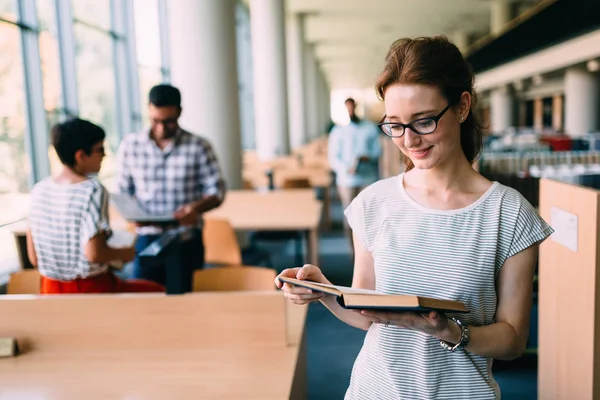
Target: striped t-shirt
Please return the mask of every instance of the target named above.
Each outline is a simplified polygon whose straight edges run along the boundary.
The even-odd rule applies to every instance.
[[[426,208],[415,201],[404,191],[402,175],[375,182],[360,193],[344,212],[354,233],[373,256],[377,291],[391,294],[407,294],[461,301],[465,303],[471,313],[452,315],[470,325],[480,326],[493,324],[497,306],[496,279],[506,259],[548,237],[553,231],[517,191],[496,182],[474,203],[461,209],[441,210]],[[496,399],[500,397],[499,388],[491,373],[492,360],[466,351],[450,352],[441,347],[438,339],[420,332],[374,323],[368,331],[362,348],[355,362],[346,399],[409,399]]]
[[[29,224],[37,257],[38,267],[41,274],[49,278],[64,281],[70,281],[77,278],[84,278],[100,274],[108,270],[108,265],[90,263],[84,253],[84,248],[91,238],[103,231],[110,235],[108,212],[108,192],[98,180],[92,178],[76,184],[58,184],[51,178],[46,178],[34,186],[31,195]]]

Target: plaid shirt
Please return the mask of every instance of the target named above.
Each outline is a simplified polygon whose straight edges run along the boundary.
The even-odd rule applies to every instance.
[[[207,140],[180,129],[171,143],[164,149],[159,148],[147,130],[126,136],[120,144],[118,152],[118,164],[119,170],[117,179],[118,191],[135,196],[147,212],[153,214],[171,213],[181,206],[208,196],[216,196],[223,200],[225,193],[225,185],[223,177],[211,145]],[[152,233],[146,228],[137,230],[139,234]]]

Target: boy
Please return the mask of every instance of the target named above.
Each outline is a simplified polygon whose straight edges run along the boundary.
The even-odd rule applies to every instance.
[[[98,126],[82,119],[72,119],[52,127],[52,144],[63,166],[58,175],[44,179],[35,185],[31,193],[29,228],[27,235],[28,256],[32,264],[37,267],[42,276],[41,294],[72,293],[135,292],[164,292],[164,287],[153,282],[138,280],[123,280],[114,275],[108,266],[111,261],[129,262],[135,257],[134,247],[112,248],[106,243],[112,233],[109,226],[108,211],[108,192],[97,179],[90,176],[99,173],[105,152],[104,147],[105,132]]]

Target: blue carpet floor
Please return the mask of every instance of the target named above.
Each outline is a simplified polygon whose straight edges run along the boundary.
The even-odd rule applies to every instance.
[[[309,400],[330,400],[343,399],[349,380],[354,361],[363,343],[365,332],[348,326],[338,320],[324,307],[318,303],[310,305],[306,326]],[[322,233],[320,240],[320,267],[331,281],[341,285],[350,285],[352,277],[352,263],[349,245],[340,228],[342,215],[339,205],[334,203],[333,212],[334,228],[332,232]],[[502,390],[502,398],[506,400],[528,400],[537,398],[537,372],[535,360],[519,361],[507,363],[498,363],[494,370],[494,375]],[[262,245],[272,253],[275,266],[279,270],[294,266],[294,248],[292,242],[285,244],[276,244],[266,243]]]

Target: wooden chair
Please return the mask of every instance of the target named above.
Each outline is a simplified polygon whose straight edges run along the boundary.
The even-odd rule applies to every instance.
[[[242,258],[241,249],[237,238],[235,232],[227,220],[223,219],[219,219],[205,218],[204,223],[203,236],[205,251],[205,263],[211,264],[242,265]]]
[[[205,252],[205,263],[209,264],[226,265],[233,265],[238,266],[244,264],[251,264],[253,265],[265,263],[267,267],[272,267],[269,255],[265,252],[253,247],[245,249],[241,249],[235,231],[228,221],[223,219],[206,218],[204,222],[203,237]]]
[[[244,178],[243,181],[243,189],[248,190],[253,190],[255,189],[254,184],[252,181],[252,180]]]
[[[259,267],[250,267],[247,266],[239,268],[226,268],[228,267],[199,270],[194,271],[193,291],[242,291],[275,290],[274,280],[277,275],[274,269]]]
[[[7,287],[7,294],[40,294],[41,290],[41,275],[37,269],[29,269],[13,273],[10,275]]]
[[[282,188],[285,189],[290,189],[307,188],[311,188],[311,184],[309,179],[307,178],[287,178],[283,180]]]

